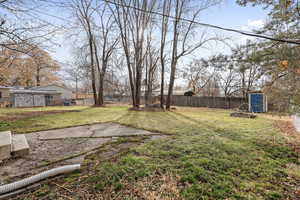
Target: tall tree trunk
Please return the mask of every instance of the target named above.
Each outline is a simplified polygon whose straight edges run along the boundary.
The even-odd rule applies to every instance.
[[[104,91],[104,77],[102,74],[99,79],[99,83],[98,96],[98,104],[99,106],[103,106],[104,104],[104,93],[103,95]]]
[[[169,85],[167,98],[166,105],[166,109],[169,110],[170,110],[172,97],[173,93],[173,89],[175,80],[176,66],[177,62],[176,64],[177,61],[173,61],[175,62],[171,64],[171,69],[170,80]]]
[[[172,94],[173,94],[173,90],[175,79],[176,67],[178,58],[177,56],[178,36],[178,25],[179,21],[177,17],[175,21],[174,21],[173,40],[172,51],[171,70],[169,85],[168,94],[166,104],[166,109],[169,110],[170,110]],[[176,16],[180,15],[179,14],[179,1],[177,0],[176,5]]]
[[[163,110],[164,108],[164,87],[165,69],[165,59],[164,55],[166,38],[168,26],[169,18],[166,16],[170,14],[171,1],[169,0],[165,0],[163,6],[163,15],[164,13],[162,20],[161,40],[160,54],[161,72],[161,77],[160,96],[160,106]]]
[[[100,106],[104,106],[104,82],[107,66],[107,59],[106,61],[103,57],[102,62],[102,70],[100,72],[99,82],[98,95],[98,105]]]
[[[149,65],[148,67],[148,61],[146,58],[145,63],[145,88],[146,86],[145,91],[145,95],[144,93],[145,99],[145,104],[146,106],[149,105],[149,82],[148,69]]]
[[[40,86],[40,68],[38,65],[36,73],[36,86]]]
[[[78,97],[78,79],[77,74],[75,80],[76,94],[76,100]]]
[[[130,93],[131,91],[132,102],[132,106],[135,107],[136,103],[135,88],[135,84],[133,78],[133,73],[131,67],[131,65],[129,61],[129,58],[128,58],[126,59],[128,71],[129,77],[130,89],[131,89]],[[129,57],[129,53],[128,55],[126,54],[125,54],[127,58],[127,56]]]
[[[99,60],[97,47],[95,38],[93,38],[94,55],[95,55],[96,64],[99,76],[98,79],[98,94],[96,102],[96,106],[103,106],[104,103],[103,98],[103,91],[104,75],[103,70],[104,66],[104,62],[102,62],[102,70],[100,66],[100,62]]]
[[[142,74],[140,68],[140,66],[138,66],[138,68],[136,72],[136,94],[134,95],[136,95],[135,99],[136,97],[136,102],[135,107],[138,108],[140,107],[140,103],[141,91],[141,84]]]
[[[163,62],[161,62],[161,81],[160,96],[160,106],[163,110],[164,106],[164,75],[165,71]]]
[[[92,37],[90,32],[89,39],[89,47],[90,51],[91,63],[91,74],[92,84],[93,96],[94,100],[94,104],[97,105],[97,94],[96,85],[95,74],[94,59],[93,42]]]

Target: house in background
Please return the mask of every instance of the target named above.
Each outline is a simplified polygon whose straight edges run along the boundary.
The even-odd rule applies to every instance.
[[[56,92],[61,94],[61,99],[64,100],[70,100],[75,98],[75,96],[72,90],[66,87],[54,84],[50,85],[44,86],[41,86],[30,88],[31,90],[42,91],[51,91]]]
[[[46,106],[63,105],[65,100],[69,100],[74,99],[74,95],[71,89],[62,86],[56,85],[50,85],[46,86],[34,87],[29,89],[25,89],[22,87],[12,87],[0,86],[0,107],[41,107]]]

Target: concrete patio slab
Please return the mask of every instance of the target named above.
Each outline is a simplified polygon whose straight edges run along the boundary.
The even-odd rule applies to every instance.
[[[10,131],[6,131],[4,132],[0,132],[0,161],[3,160],[10,158],[11,154],[11,148],[12,140],[12,136]]]
[[[52,130],[37,132],[39,135],[39,139],[44,140],[62,139],[71,138],[97,138],[120,137],[137,136],[152,135],[159,135],[159,133],[155,133],[144,130],[132,128],[124,126],[114,123],[101,123],[103,124],[98,124],[81,126],[69,128],[60,129]]]
[[[27,140],[30,147],[30,154],[16,159],[9,159],[1,164],[0,165],[0,182],[5,183],[11,182],[16,177],[30,176],[50,168],[57,166],[81,163],[87,155],[100,149],[105,150],[102,155],[108,158],[119,151],[113,145],[107,148],[105,147],[106,143],[108,146],[110,142],[117,141],[119,137],[131,135],[149,135],[148,140],[153,140],[161,138],[165,136],[138,129],[128,127],[113,123],[107,123],[103,124],[99,124],[83,126],[47,131],[29,133],[25,134]],[[136,145],[136,142],[131,143],[124,142],[126,143],[117,144],[122,146],[126,149],[130,145]],[[44,140],[40,138],[52,138]],[[111,136],[113,135],[120,135],[118,136]]]

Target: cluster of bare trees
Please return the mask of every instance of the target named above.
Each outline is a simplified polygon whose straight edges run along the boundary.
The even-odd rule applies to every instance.
[[[196,93],[205,88],[208,95],[215,95],[217,87],[226,96],[239,95],[246,96],[247,92],[255,85],[260,76],[259,67],[247,59],[248,51],[246,47],[238,47],[233,50],[233,56],[218,55],[207,59],[195,59],[185,67],[183,63],[188,63],[188,56],[196,52],[197,57],[201,53],[200,49],[213,41],[220,41],[220,39],[192,22],[199,20],[199,15],[206,9],[219,3],[219,0],[206,0],[201,2],[194,0],[99,0],[68,0],[58,4],[53,2],[51,6],[57,6],[71,13],[75,21],[72,31],[75,37],[77,52],[73,63],[66,71],[68,75],[67,79],[74,82],[78,94],[78,84],[83,81],[90,86],[96,106],[104,106],[104,90],[113,90],[121,94],[131,94],[133,108],[139,108],[141,104],[141,97],[145,96],[146,105],[152,103],[151,98],[154,90],[160,90],[160,108],[170,109],[174,85],[177,77],[183,71],[183,78],[187,80],[190,88]],[[39,47],[38,42],[47,38],[50,29],[47,23],[37,23],[26,26],[12,24],[11,19],[2,13],[0,27],[0,46],[13,52],[19,52],[18,55],[24,54],[30,58],[32,68],[34,68],[34,85],[41,85],[41,75],[50,70],[55,71],[59,69],[58,63],[51,59],[48,53]],[[30,15],[34,4],[26,1],[2,0],[0,4],[0,9],[6,12],[19,13],[23,15]],[[41,35],[44,26],[49,28],[45,35]],[[9,61],[14,57],[6,56]],[[37,1],[34,3],[46,2],[52,1]],[[186,18],[190,21],[182,20]],[[5,62],[4,57],[1,61]],[[16,14],[16,18],[20,16]]]
[[[67,79],[74,82],[78,94],[78,83],[83,80],[91,86],[95,104],[101,107],[104,103],[104,90],[113,87],[120,93],[124,94],[130,92],[133,108],[139,108],[141,104],[141,97],[145,96],[146,105],[150,104],[153,91],[160,89],[160,107],[170,109],[174,85],[179,72],[177,68],[180,62],[185,62],[185,58],[210,42],[220,39],[207,34],[205,30],[195,25],[192,20],[197,20],[202,11],[218,3],[218,0],[206,0],[201,2],[194,0],[167,0],[163,1],[155,0],[68,0],[58,4],[47,0],[34,2],[7,0],[0,2],[0,8],[6,12],[19,13],[26,16],[34,14],[34,5],[42,2],[51,4],[72,13],[75,21],[73,29],[78,49],[74,65],[66,70],[68,75]],[[47,39],[47,35],[51,34],[50,23],[36,23],[25,26],[12,24],[12,19],[6,18],[4,13],[1,17],[0,34],[3,48],[22,53],[30,57],[35,70],[35,85],[41,85],[41,75],[50,69],[58,71],[59,67],[57,63],[51,59],[48,53],[39,47],[38,42]],[[48,32],[43,32],[43,28],[47,28]],[[16,19],[21,15],[15,14]],[[42,32],[46,35],[38,35]],[[182,20],[185,18],[191,21]],[[124,71],[127,72],[124,78]]]
[[[18,0],[0,0],[0,82],[1,85],[16,85],[30,87],[57,81],[58,77],[55,73],[60,69],[59,65],[42,46],[51,43],[51,38],[58,29],[51,24],[37,17],[37,13],[42,6],[47,1],[32,0],[34,1]]]
[[[211,41],[219,40],[214,36],[210,36],[203,30],[195,25],[192,21],[197,20],[202,11],[218,3],[218,1],[210,0],[203,1],[189,0],[168,0],[164,1],[152,0],[113,0],[109,1],[83,0],[73,0],[70,4],[80,25],[85,34],[83,45],[87,47],[87,58],[95,102],[96,105],[103,105],[103,88],[105,84],[105,80],[106,71],[123,66],[117,66],[114,64],[117,57],[122,57],[126,68],[128,77],[126,82],[129,84],[133,108],[139,108],[141,104],[141,97],[145,95],[146,104],[150,104],[153,89],[160,89],[160,104],[161,108],[170,109],[172,96],[174,85],[178,72],[178,62],[202,47]],[[191,22],[184,21],[183,18],[190,18]],[[168,94],[163,94],[166,88]]]
[[[107,4],[100,4],[96,1],[88,0],[73,0],[68,5],[72,10],[76,18],[79,22],[80,27],[85,33],[86,43],[82,44],[86,47],[87,53],[85,58],[87,63],[83,66],[87,68],[87,69],[91,77],[91,82],[95,104],[95,105],[100,106],[104,106],[103,94],[104,88],[104,82],[109,63],[114,52],[119,42],[119,36],[115,32],[116,28],[115,25],[115,21],[112,14],[109,10]]]
[[[267,74],[260,63],[258,63],[255,57],[257,57],[258,47],[256,43],[246,43],[248,44],[238,46],[232,49],[232,55],[226,55],[220,54],[212,56],[206,59],[203,58],[194,60],[182,70],[182,76],[188,84],[188,87],[195,93],[210,96],[210,90],[220,90],[213,95],[229,97],[232,96],[247,97],[248,91],[261,89],[264,83],[263,80],[267,78]]]
[[[217,0],[198,1],[194,0],[105,0],[101,1],[91,0],[78,0],[72,2],[79,6],[74,6],[78,19],[86,33],[86,40],[90,50],[88,62],[96,104],[103,105],[103,88],[105,80],[105,73],[108,68],[121,68],[125,66],[127,70],[126,86],[129,87],[133,107],[138,109],[141,104],[141,97],[145,95],[146,105],[150,104],[153,91],[160,89],[160,108],[170,109],[174,85],[179,72],[183,72],[182,77],[188,82],[188,86],[193,92],[206,91],[205,95],[239,96],[246,97],[249,91],[263,88],[268,82],[272,85],[279,79],[284,76],[283,71],[286,75],[288,70],[273,70],[277,63],[267,63],[259,57],[273,56],[275,52],[268,52],[265,47],[268,43],[258,41],[233,48],[231,55],[216,55],[206,59],[195,59],[190,62],[188,56],[196,53],[197,57],[201,57],[200,49],[213,41],[223,41],[215,36],[196,25],[193,21],[199,21],[199,15],[206,9],[219,3]],[[116,58],[122,57],[123,62],[122,66],[111,64],[115,62]],[[98,13],[107,13],[104,17]],[[289,96],[295,96],[293,91]],[[281,57],[278,62],[286,58]],[[290,74],[296,75],[296,71]],[[295,87],[288,90],[295,90]],[[273,76],[278,78],[273,80]]]
[[[50,40],[56,32],[60,30],[61,27],[59,27],[47,21],[42,19],[39,13],[47,4],[47,0],[30,0],[32,1],[24,0],[0,0],[0,47],[20,52],[26,54],[35,48],[39,47],[46,44],[48,42],[54,42]]]

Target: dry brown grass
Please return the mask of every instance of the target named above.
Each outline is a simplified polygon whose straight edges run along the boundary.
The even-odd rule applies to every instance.
[[[102,199],[110,199],[121,200],[125,199],[144,200],[182,200],[180,194],[180,190],[178,184],[179,177],[173,174],[173,175],[169,173],[165,174],[161,173],[157,171],[151,175],[138,180],[133,184],[122,180],[121,183],[123,185],[121,190],[117,193],[114,187],[111,187],[101,193],[98,197]]]
[[[296,130],[294,126],[290,120],[277,120],[274,122],[274,126],[280,129],[280,130],[282,134],[286,139],[287,142],[295,152],[300,153],[300,135]]]
[[[41,116],[51,114],[55,114],[69,112],[74,112],[77,110],[55,110],[51,111],[34,111],[30,112],[12,113],[8,113],[4,116],[0,116],[0,120],[7,121],[13,121],[20,120],[28,118]]]

